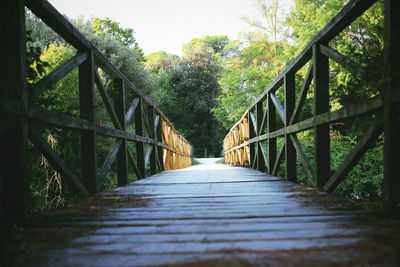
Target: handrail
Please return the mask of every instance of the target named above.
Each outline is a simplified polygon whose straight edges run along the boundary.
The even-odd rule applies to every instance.
[[[19,144],[21,140],[12,140],[13,132],[24,132],[25,138],[29,135],[32,142],[46,157],[53,168],[60,172],[72,186],[85,195],[100,192],[104,180],[114,161],[117,161],[118,186],[128,183],[128,161],[139,179],[164,170],[170,170],[188,167],[191,163],[190,143],[180,135],[168,119],[149,98],[145,95],[63,16],[46,0],[30,0],[28,1],[19,1],[3,8],[9,12],[2,17],[1,23],[13,26],[8,38],[18,49],[10,45],[9,49],[16,52],[9,59],[20,58],[20,62],[25,62],[25,29],[24,8],[27,7],[37,16],[77,50],[77,55],[32,86],[29,95],[25,84],[14,91],[14,84],[18,84],[13,73],[25,77],[25,69],[21,66],[10,71],[12,78],[4,77],[6,91],[0,102],[0,112],[8,117],[15,117],[22,124],[1,136]],[[64,114],[47,111],[33,104],[35,99],[77,67],[79,71],[80,118]],[[80,131],[81,143],[82,177],[77,177],[63,160],[41,137],[42,130],[35,122],[40,122],[48,125]],[[5,214],[16,217],[23,217],[25,205],[24,173],[11,174],[11,169],[17,169],[17,165],[25,162],[27,142],[24,138],[22,149],[17,161],[10,159],[1,172],[3,180],[3,191],[7,192],[4,198],[7,203],[16,203],[16,208],[5,207]],[[106,159],[98,172],[97,168],[96,141],[97,135],[115,138],[115,143],[111,148]],[[95,124],[95,89],[96,87],[112,121],[114,128]],[[113,86],[116,92],[112,102],[98,73],[99,67],[113,79]],[[128,142],[133,142],[136,147],[136,153],[132,152]],[[130,124],[134,124],[135,134],[127,130]],[[126,97],[129,93],[134,100],[128,104]],[[3,153],[12,153],[12,147]]]
[[[250,106],[239,121],[232,127],[224,140],[224,157],[226,163],[239,166],[246,166],[277,175],[281,162],[285,160],[285,179],[292,181],[297,181],[296,172],[296,156],[298,156],[308,178],[313,185],[329,192],[333,191],[357,163],[362,156],[376,141],[383,130],[384,124],[391,131],[400,131],[395,124],[397,115],[382,112],[386,108],[394,108],[399,106],[398,88],[394,86],[385,88],[384,96],[391,95],[392,99],[384,99],[380,96],[374,98],[356,105],[344,107],[340,110],[330,111],[329,106],[329,59],[336,62],[345,68],[362,80],[363,68],[349,58],[343,55],[328,45],[330,41],[374,4],[376,0],[351,0],[308,44],[302,51],[287,67]],[[341,120],[368,113],[375,113],[375,119],[359,142],[343,163],[335,172],[331,173],[330,162],[330,147],[329,124]],[[388,54],[397,55],[392,44],[395,24],[390,22],[393,18],[391,5],[392,1],[388,0],[385,4],[385,63],[386,69],[398,74],[398,70],[390,65],[391,59]],[[313,128],[314,132],[315,166],[311,164],[295,133]],[[314,116],[299,122],[298,117],[312,80],[314,87]],[[303,86],[299,92],[299,98],[296,104],[295,74],[310,61],[308,71]],[[399,188],[395,164],[389,164],[385,167],[391,170],[391,174],[385,173],[385,184],[393,184],[394,188]],[[400,201],[399,196],[387,190],[385,200],[395,210]],[[275,93],[280,87],[284,87],[284,106],[280,103]],[[387,149],[396,142],[385,142],[385,151],[394,151],[394,148]],[[277,151],[277,137],[284,138],[281,147]],[[277,129],[277,113],[282,121],[283,127]],[[387,71],[385,79],[393,81],[394,77]],[[389,158],[385,152],[385,162],[393,162],[393,158]],[[268,142],[266,147],[263,142]]]

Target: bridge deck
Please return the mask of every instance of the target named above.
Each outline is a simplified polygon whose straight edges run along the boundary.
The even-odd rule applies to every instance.
[[[301,187],[251,169],[212,164],[205,159],[205,163],[181,170],[164,172],[117,189],[111,192],[99,194],[85,202],[68,210],[54,213],[23,229],[17,229],[17,242],[10,244],[4,249],[13,263],[31,265],[60,266],[126,266],[172,264],[176,266],[224,266],[305,265],[395,265],[400,262],[400,222],[379,219],[371,212],[349,201],[308,188]]]

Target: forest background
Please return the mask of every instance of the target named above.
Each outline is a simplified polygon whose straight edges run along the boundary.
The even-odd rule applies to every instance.
[[[165,114],[183,136],[191,142],[194,157],[218,157],[223,155],[222,142],[229,130],[243,115],[246,110],[279,74],[348,1],[342,0],[296,0],[289,14],[282,18],[279,0],[258,0],[259,19],[248,17],[242,18],[252,27],[252,31],[241,33],[236,40],[229,40],[227,36],[199,36],[183,46],[183,57],[162,51],[145,55],[136,40],[134,29],[124,28],[115,20],[94,17],[88,20],[80,18],[70,20],[91,42],[145,94],[150,97]],[[330,45],[345,55],[349,55],[367,70],[369,78],[368,85],[360,86],[359,80],[337,64],[330,63],[330,105],[332,110],[378,96],[382,90],[383,34],[383,1],[378,1],[374,6],[331,41]],[[35,16],[27,11],[28,57],[28,84],[32,84],[75,55],[76,51]],[[382,196],[383,167],[382,158],[383,149],[381,137],[377,145],[365,154],[357,166],[349,174],[347,179],[339,185],[335,193],[359,200],[380,203]],[[29,183],[32,213],[47,208],[66,205],[75,199],[61,178],[38,152],[31,150],[30,160],[31,178]],[[39,104],[44,108],[77,116],[79,112],[78,73],[76,69],[39,98]],[[331,125],[331,147],[332,169],[337,168],[363,133],[370,117]],[[79,145],[74,144],[77,134],[57,129],[49,129],[45,137],[59,153],[79,169]],[[313,131],[304,131],[299,138],[309,158],[313,163]],[[313,108],[313,92],[312,85],[299,119],[310,118]],[[300,88],[309,66],[305,65],[296,78],[296,88]],[[104,191],[116,186],[116,177],[111,173],[106,179]],[[105,138],[99,150],[99,162],[108,150],[109,142]],[[305,173],[298,163],[299,183],[308,185]],[[96,120],[107,122],[106,113],[99,110]],[[100,73],[107,86],[108,79],[105,74]],[[283,104],[283,95],[278,92],[277,96]],[[137,178],[131,175],[131,182]],[[283,164],[280,175],[285,170]],[[112,95],[112,86],[108,91]]]

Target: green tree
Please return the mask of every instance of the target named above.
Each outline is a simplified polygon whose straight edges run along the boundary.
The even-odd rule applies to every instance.
[[[228,41],[227,36],[207,36],[202,38],[195,38],[183,47],[184,57],[179,60],[176,57],[164,52],[159,52],[149,55],[146,63],[146,67],[151,70],[154,79],[158,84],[158,89],[154,91],[157,102],[163,111],[174,124],[177,129],[193,144],[195,156],[204,156],[205,148],[208,155],[218,156],[221,151],[223,134],[221,126],[211,111],[217,104],[216,99],[220,93],[220,89],[218,78],[222,69],[221,64],[224,51],[224,47]]]
[[[175,68],[180,62],[180,60],[179,56],[165,52],[166,51],[159,51],[146,55],[146,61],[144,65],[146,69],[150,70],[153,73],[166,72],[167,70]]]
[[[245,111],[249,106],[267,87],[277,76],[277,73],[283,70],[284,65],[280,58],[282,59],[283,49],[281,44],[277,45],[275,43],[268,40],[266,34],[258,33],[249,33],[246,35],[247,41],[233,41],[227,47],[233,56],[223,61],[223,69],[219,81],[222,89],[221,94],[218,99],[219,105],[213,109],[213,113],[223,125],[227,129],[233,126],[236,121],[240,119]],[[275,56],[275,49],[277,49],[279,57]],[[234,55],[231,51],[235,51]]]
[[[129,28],[125,28],[121,27],[119,22],[113,20],[108,17],[103,18],[93,17],[90,22],[92,29],[95,34],[106,35],[110,36],[114,40],[115,40],[125,46],[133,48],[138,55],[137,60],[141,62],[145,61],[143,50],[139,46],[135,38],[133,29]]]

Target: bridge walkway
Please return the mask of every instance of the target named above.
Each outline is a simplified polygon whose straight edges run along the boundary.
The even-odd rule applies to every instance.
[[[85,202],[67,209],[32,218],[30,225],[16,230],[17,242],[4,250],[9,256],[9,263],[31,266],[140,266],[158,265],[183,266],[320,266],[333,265],[352,266],[397,265],[400,261],[400,222],[381,219],[371,210],[351,201],[307,187],[302,187],[290,182],[247,168],[235,167],[215,163],[215,159],[201,159],[202,164],[179,170],[163,172],[105,193],[99,193]]]

